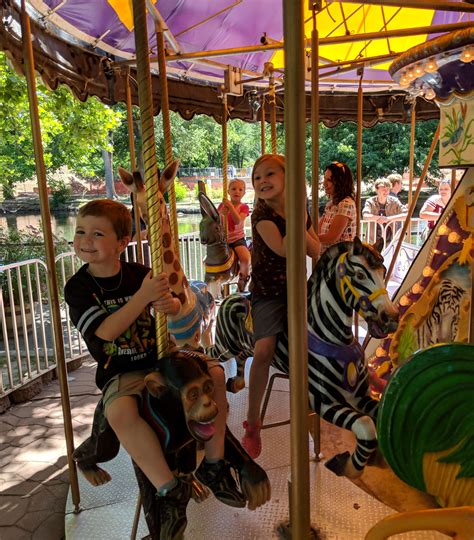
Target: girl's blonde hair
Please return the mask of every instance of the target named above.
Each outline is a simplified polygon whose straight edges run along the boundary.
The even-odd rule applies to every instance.
[[[246,190],[246,184],[245,180],[244,180],[240,178],[233,178],[235,179],[231,179],[228,184],[228,189],[229,191],[233,183],[235,183],[239,182],[244,185],[244,190]]]
[[[285,171],[285,157],[280,154],[264,154],[258,158],[255,163],[252,170],[252,185],[254,185],[254,175],[257,168],[261,164],[266,161],[272,161],[270,160],[276,161],[279,166]]]

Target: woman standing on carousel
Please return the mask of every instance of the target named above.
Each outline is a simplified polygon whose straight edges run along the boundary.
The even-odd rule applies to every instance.
[[[355,235],[356,229],[356,209],[353,180],[352,174],[349,168],[346,164],[335,161],[327,166],[325,171],[323,184],[326,194],[329,199],[318,225],[319,237],[321,244],[321,254],[330,246],[341,241],[352,241]]]

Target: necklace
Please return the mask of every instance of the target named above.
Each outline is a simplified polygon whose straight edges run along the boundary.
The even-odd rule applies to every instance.
[[[105,288],[100,284],[98,282],[92,273],[87,269],[88,274],[90,275],[94,282],[100,290],[102,296],[104,292],[111,292],[115,291],[119,289],[122,283],[123,273],[122,265],[120,265],[120,274],[119,281],[116,287],[107,289]],[[109,278],[100,278],[103,279],[111,279]]]

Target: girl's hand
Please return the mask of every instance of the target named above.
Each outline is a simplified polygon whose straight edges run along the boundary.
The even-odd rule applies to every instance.
[[[222,215],[228,215],[229,213],[230,208],[229,207],[229,203],[228,199],[223,199],[222,202],[222,206],[219,210],[219,213]]]

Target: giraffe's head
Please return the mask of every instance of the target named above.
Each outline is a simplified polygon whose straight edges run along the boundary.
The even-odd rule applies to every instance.
[[[148,215],[145,185],[144,181],[140,172],[136,171],[130,172],[119,166],[118,171],[122,182],[127,189],[136,196],[137,204],[144,221],[148,224]],[[175,179],[180,161],[176,160],[166,167],[162,173],[158,169],[158,189],[157,194],[163,219],[168,219],[164,198],[164,194]]]

